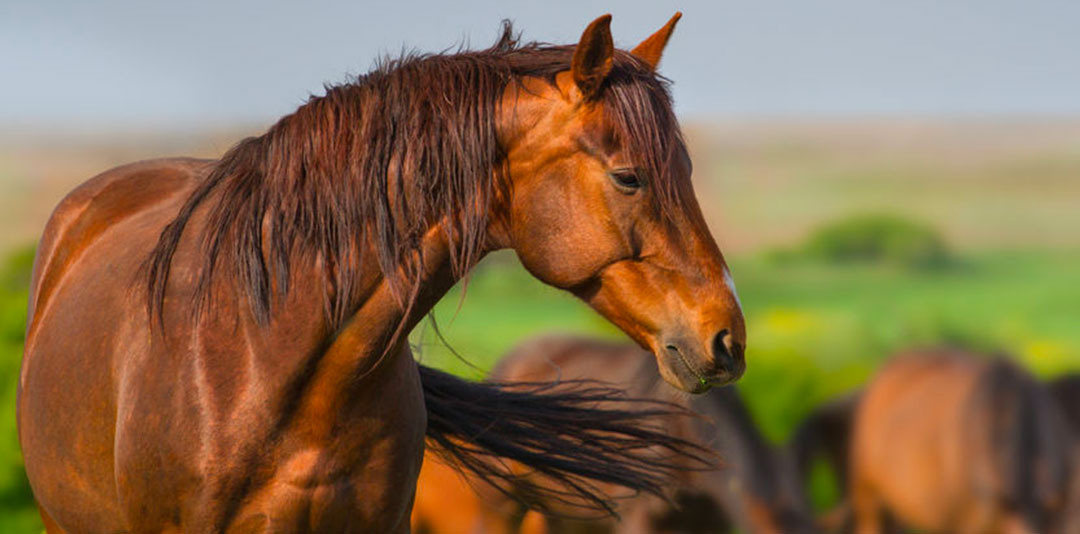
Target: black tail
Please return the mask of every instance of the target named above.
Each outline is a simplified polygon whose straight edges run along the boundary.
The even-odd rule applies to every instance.
[[[681,470],[712,468],[714,458],[709,450],[664,432],[656,422],[665,417],[690,415],[687,411],[671,404],[626,398],[617,390],[590,382],[499,384],[469,382],[421,365],[420,371],[428,417],[428,446],[450,463],[477,476],[528,505],[549,513],[614,512],[612,500],[597,483],[609,484],[661,495],[671,474]],[[514,469],[512,462],[527,468],[528,474]],[[551,509],[551,504],[561,505],[560,511]]]

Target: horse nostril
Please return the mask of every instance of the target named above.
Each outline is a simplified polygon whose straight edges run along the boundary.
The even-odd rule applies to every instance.
[[[723,329],[714,337],[712,345],[713,355],[718,367],[730,371],[734,371],[740,364],[743,359],[743,346],[736,341],[728,329]]]
[[[740,361],[744,360],[744,346],[736,341],[730,336],[729,336],[726,342],[728,347],[729,352],[735,360]]]

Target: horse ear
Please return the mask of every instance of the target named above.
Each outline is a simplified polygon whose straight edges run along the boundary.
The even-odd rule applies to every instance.
[[[596,19],[585,29],[579,42],[575,49],[572,61],[572,74],[575,82],[585,98],[589,99],[596,96],[604,80],[611,70],[613,65],[614,45],[610,30],[611,14],[606,14]]]
[[[640,59],[649,65],[655,70],[659,63],[663,52],[678,21],[680,20],[682,13],[677,11],[670,20],[665,25],[642,42],[632,50],[632,54]]]

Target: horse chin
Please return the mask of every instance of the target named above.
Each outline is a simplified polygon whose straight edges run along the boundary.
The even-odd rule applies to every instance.
[[[678,390],[692,394],[700,394],[705,392],[715,385],[712,381],[702,379],[679,358],[668,355],[657,355],[658,369],[661,376],[667,383]]]
[[[704,374],[692,367],[690,362],[676,351],[665,351],[657,356],[659,373],[667,383],[679,390],[693,394],[701,394],[714,387],[726,386],[735,382],[741,377],[745,369],[745,365],[737,365],[734,369],[724,370],[717,370],[709,374]]]

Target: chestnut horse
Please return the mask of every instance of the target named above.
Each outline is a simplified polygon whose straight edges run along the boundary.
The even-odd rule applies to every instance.
[[[940,350],[904,354],[887,365],[867,387],[857,408],[852,429],[850,476],[851,503],[858,534],[884,533],[888,515],[902,524],[930,532],[1023,534],[1063,532],[1064,513],[1069,497],[1071,440],[1065,419],[1045,388],[1023,370],[1004,358],[989,358],[958,351]]]
[[[577,295],[656,355],[666,380],[691,393],[734,380],[743,372],[744,323],[724,259],[707,229],[692,191],[690,163],[665,82],[655,71],[676,19],[628,53],[614,49],[607,14],[591,23],[575,46],[521,44],[506,24],[500,40],[489,50],[404,57],[314,98],[255,138],[245,139],[218,160],[169,159],[140,162],[110,170],[86,182],[60,202],[44,231],[35,265],[18,403],[18,424],[27,473],[49,532],[406,532],[426,435],[440,437],[458,462],[493,451],[567,483],[568,490],[604,505],[584,481],[591,479],[659,492],[666,465],[654,466],[637,453],[653,444],[681,451],[676,439],[641,428],[642,414],[590,408],[604,393],[546,395],[467,383],[416,365],[405,336],[443,294],[489,251],[511,247],[536,278]]]
[[[550,336],[523,343],[498,363],[490,378],[495,381],[536,383],[599,380],[626,387],[632,396],[679,404],[695,414],[658,417],[654,424],[663,431],[711,449],[719,459],[721,469],[694,469],[702,466],[688,465],[673,482],[667,500],[651,495],[632,496],[623,488],[607,487],[607,492],[621,497],[617,510],[622,519],[572,520],[564,516],[576,512],[565,503],[537,503],[555,515],[543,518],[477,480],[467,480],[432,458],[426,458],[419,481],[413,519],[415,532],[433,534],[467,534],[474,531],[497,534],[550,532],[554,533],[651,532],[716,533],[737,531],[752,534],[794,534],[815,532],[813,516],[790,459],[768,444],[755,425],[734,386],[717,389],[693,398],[663,387],[654,358],[635,346],[576,337]],[[527,503],[533,496],[519,495]]]

